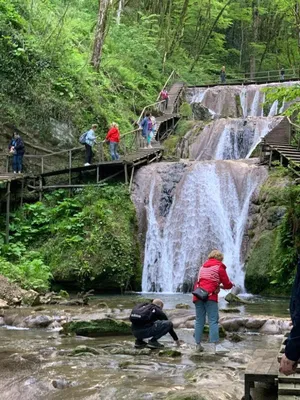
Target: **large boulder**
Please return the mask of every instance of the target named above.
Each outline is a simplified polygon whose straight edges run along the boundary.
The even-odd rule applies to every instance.
[[[14,283],[12,283],[5,277],[1,275],[0,276],[0,299],[5,300],[9,305],[13,305],[20,304],[22,298],[25,291],[20,288],[19,286]]]
[[[31,289],[29,290],[24,292],[22,296],[22,305],[35,306],[37,306],[41,304],[40,295],[39,293]]]
[[[228,293],[225,298],[226,301],[231,304],[251,304],[251,302],[245,300],[232,293]]]
[[[46,328],[52,323],[54,319],[48,316],[44,315],[39,315],[35,316],[29,316],[25,318],[22,325],[28,328]]]
[[[3,300],[4,299],[0,299],[0,309],[5,309],[9,308],[7,301]]]
[[[132,335],[131,326],[129,323],[122,321],[115,320],[111,318],[105,318],[101,319],[85,321],[74,321],[68,322],[63,325],[63,334],[75,334],[81,336],[94,337],[113,336],[128,335]]]

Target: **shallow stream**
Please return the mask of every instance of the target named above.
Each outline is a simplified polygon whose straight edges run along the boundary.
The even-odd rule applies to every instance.
[[[193,329],[177,329],[178,336],[185,342],[180,349],[182,356],[178,358],[159,357],[158,351],[152,351],[150,355],[137,355],[111,354],[112,349],[133,349],[133,337],[86,338],[78,337],[62,337],[59,332],[39,329],[24,330],[4,327],[0,329],[0,400],[22,400],[40,399],[59,400],[83,399],[92,400],[149,400],[168,399],[171,394],[195,392],[203,394],[205,400],[241,399],[243,392],[243,374],[247,364],[251,360],[256,349],[266,350],[273,349],[276,356],[282,336],[276,335],[243,334],[242,342],[234,343],[225,339],[223,344],[230,352],[222,357],[213,355],[211,346],[205,343],[205,351],[203,355],[194,354]],[[58,314],[67,313],[80,319],[86,315],[98,318],[97,303],[105,301],[116,314],[122,309],[130,309],[134,303],[143,298],[136,296],[103,296],[92,299],[91,306],[84,308],[69,308],[47,307],[42,311],[37,311],[36,314]],[[241,315],[264,315],[287,316],[287,300],[255,298],[256,304],[239,307]],[[160,294],[167,309],[174,309],[176,304],[181,303],[192,305],[190,295],[181,294],[167,295]],[[86,345],[99,351],[99,355],[86,354],[71,356],[69,352],[79,345]],[[9,313],[31,314],[35,312],[28,308],[20,310],[8,310]],[[172,339],[167,336],[162,341],[168,347],[173,347]],[[228,307],[221,298],[220,309]],[[147,293],[144,297],[151,298],[152,294]],[[268,399],[265,394],[261,398]]]

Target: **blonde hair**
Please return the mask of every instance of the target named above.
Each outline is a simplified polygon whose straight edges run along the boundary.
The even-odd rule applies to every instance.
[[[209,253],[208,258],[208,259],[212,259],[212,258],[216,259],[220,261],[223,261],[224,257],[223,253],[222,253],[218,250],[213,250]]]
[[[119,127],[117,123],[113,122],[112,122],[111,126],[114,127],[118,128]]]
[[[162,309],[164,305],[163,301],[159,299],[155,299],[151,302],[154,304],[158,306]]]
[[[98,125],[97,124],[93,124],[92,127],[92,129],[97,129],[98,127]]]

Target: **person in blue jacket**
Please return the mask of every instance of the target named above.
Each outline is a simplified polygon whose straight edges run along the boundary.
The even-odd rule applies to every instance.
[[[300,358],[300,255],[298,261],[296,277],[295,277],[290,303],[290,313],[293,327],[292,328],[289,336],[286,342],[285,353],[281,360],[280,367],[279,371],[285,375],[290,375],[296,372],[297,365]]]
[[[142,137],[146,140],[146,144],[144,148],[149,148],[152,146],[150,145],[151,139],[152,123],[151,118],[151,114],[148,112],[147,112],[141,123],[142,135]]]

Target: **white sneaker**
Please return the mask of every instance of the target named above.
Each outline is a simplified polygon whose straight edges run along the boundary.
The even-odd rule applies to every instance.
[[[220,355],[228,353],[229,351],[220,344],[214,344],[214,352],[216,355]]]
[[[148,149],[152,149],[152,147],[150,143],[148,146]]]
[[[15,171],[12,173],[16,174],[18,172]]]
[[[89,163],[85,163],[84,166],[90,166],[90,164]]]
[[[203,346],[201,344],[197,344],[196,347],[196,352],[203,352],[204,350]]]

